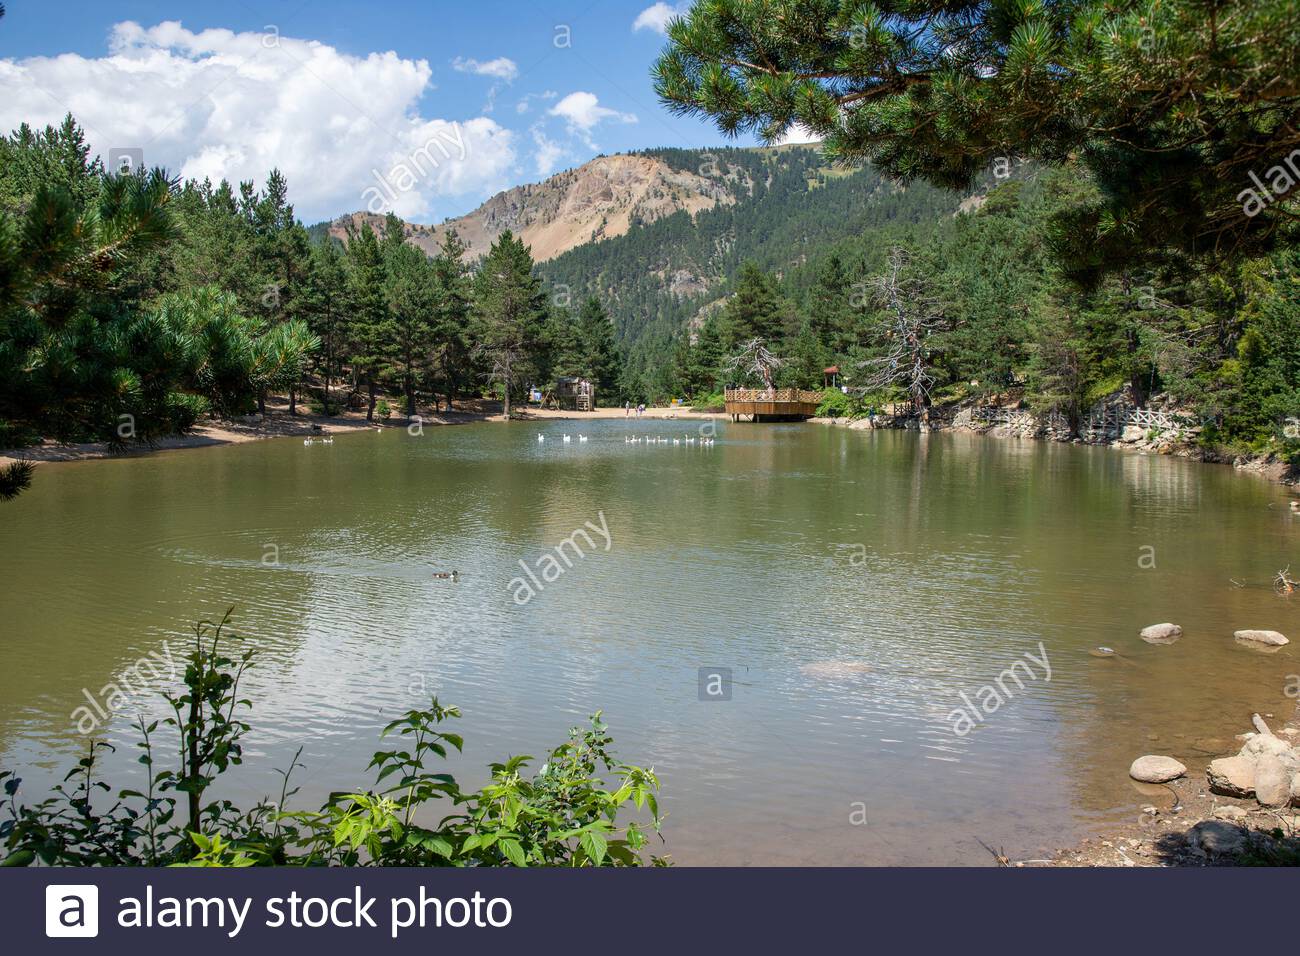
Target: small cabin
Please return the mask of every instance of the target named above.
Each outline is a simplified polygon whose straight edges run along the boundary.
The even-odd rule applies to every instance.
[[[557,379],[554,395],[557,406],[562,409],[582,411],[590,411],[595,407],[594,394],[594,385],[588,379],[573,377],[562,377]]]

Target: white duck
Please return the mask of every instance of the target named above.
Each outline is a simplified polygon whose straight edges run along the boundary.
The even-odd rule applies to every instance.
[[[563,442],[566,443],[570,443],[571,441],[571,436],[567,435],[563,435]]]
[[[583,435],[578,436],[580,443],[584,443],[588,441],[588,437]]]
[[[545,438],[546,437],[542,434],[540,432],[537,436],[537,440],[539,443],[544,442]]]

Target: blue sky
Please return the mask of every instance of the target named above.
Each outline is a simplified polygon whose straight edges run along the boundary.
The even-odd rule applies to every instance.
[[[22,121],[45,124],[72,110],[98,152],[139,149],[146,162],[185,177],[261,181],[272,164],[285,170],[299,217],[311,221],[374,205],[426,223],[468,211],[495,192],[581,163],[597,155],[653,146],[701,147],[729,142],[705,121],[672,116],[656,102],[648,70],[664,43],[662,24],[675,7],[646,0],[560,0],[533,2],[414,0],[366,4],[336,0],[234,0],[164,3],[9,0],[0,28],[0,125],[9,130]]]

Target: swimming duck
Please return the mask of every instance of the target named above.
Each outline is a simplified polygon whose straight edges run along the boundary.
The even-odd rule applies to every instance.
[[[453,582],[458,582],[459,576],[458,570],[454,570],[451,572],[436,572],[431,576],[435,579],[440,580],[449,580]]]
[[[563,435],[563,442],[566,443],[570,443],[571,441],[571,436],[567,435]]]
[[[583,435],[578,436],[580,443],[584,443],[588,441],[588,437]]]
[[[544,442],[545,438],[546,437],[542,434],[540,432],[537,436],[537,440],[540,444],[540,442]]]

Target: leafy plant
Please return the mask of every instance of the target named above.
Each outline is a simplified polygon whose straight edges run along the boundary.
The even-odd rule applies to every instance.
[[[375,752],[367,769],[376,771],[372,787],[335,792],[319,811],[286,810],[301,750],[283,772],[279,800],[241,809],[227,800],[204,802],[217,777],[243,762],[242,740],[251,727],[237,715],[253,705],[238,695],[241,679],[252,662],[252,650],[228,657],[230,612],[218,622],[199,622],[188,658],[182,694],[162,693],[173,715],[160,723],[138,720],[140,758],[148,779],[144,792],[124,788],[112,799],[110,786],[96,775],[100,754],[111,746],[96,740],[48,798],[30,807],[19,802],[20,778],[0,771],[9,817],[0,823],[0,838],[8,852],[2,865],[127,866],[379,865],[387,866],[636,866],[661,821],[657,798],[659,782],[653,771],[617,761],[611,753],[612,739],[597,713],[586,730],[573,729],[567,742],[552,750],[536,775],[526,774],[531,757],[519,756],[491,765],[492,781],[480,791],[462,791],[452,775],[435,771],[433,763],[463,749],[463,738],[443,726],[461,713],[432,699],[429,708],[410,710],[382,731],[396,746]],[[160,726],[172,730],[175,765],[155,770],[155,736]],[[642,817],[621,824],[619,815],[634,811]],[[611,790],[604,781],[606,774],[618,782]]]

